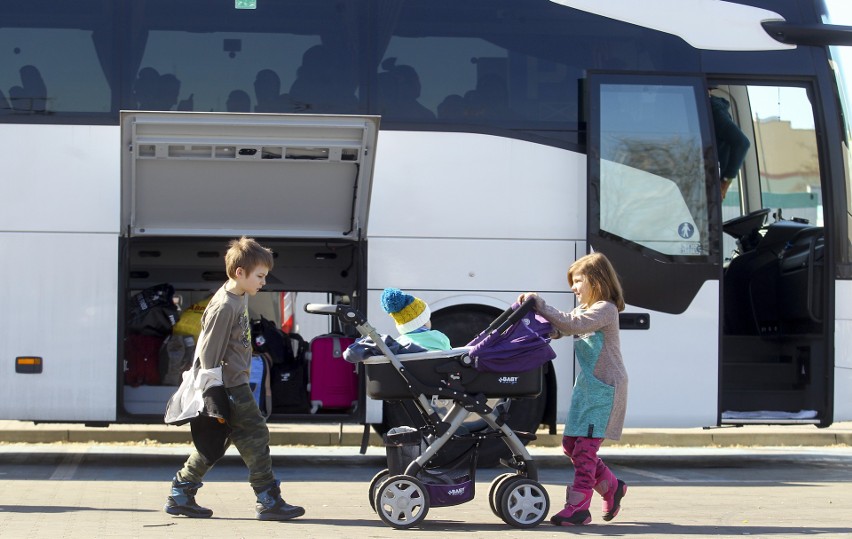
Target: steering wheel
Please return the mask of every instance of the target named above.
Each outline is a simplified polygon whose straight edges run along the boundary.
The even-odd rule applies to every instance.
[[[771,209],[767,208],[762,208],[747,214],[731,219],[723,223],[723,231],[737,239],[747,236],[756,230],[762,227]]]

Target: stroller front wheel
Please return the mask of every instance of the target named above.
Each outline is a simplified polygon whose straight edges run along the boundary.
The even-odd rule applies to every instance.
[[[508,481],[519,476],[515,472],[510,472],[499,475],[492,481],[489,492],[489,504],[493,513],[500,518],[503,519],[503,515],[501,513],[501,506],[500,502],[502,493],[501,490],[504,485],[508,484]]]
[[[500,503],[501,517],[505,523],[516,528],[532,528],[541,523],[546,517],[549,511],[549,496],[541,484],[536,481],[526,478],[508,479],[500,490]]]
[[[405,529],[416,525],[426,517],[430,505],[429,494],[421,481],[413,477],[404,475],[398,475],[389,478],[378,487],[374,501],[375,509],[383,522],[397,529]]]
[[[379,486],[387,480],[389,476],[389,469],[384,469],[376,474],[372,479],[369,485],[368,495],[369,503],[372,509],[376,512],[376,507],[375,503],[377,490]]]

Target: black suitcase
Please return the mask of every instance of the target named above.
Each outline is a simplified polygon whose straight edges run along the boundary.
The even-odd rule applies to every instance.
[[[307,345],[299,334],[288,334],[292,340],[294,356],[293,361],[273,363],[270,370],[270,377],[272,408],[272,413],[276,414],[285,413],[308,413],[310,409],[310,403],[308,393],[308,368],[306,358]]]

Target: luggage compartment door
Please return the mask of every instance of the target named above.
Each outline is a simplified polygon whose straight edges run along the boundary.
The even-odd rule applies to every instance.
[[[250,236],[286,238],[321,238],[358,241],[365,234],[379,117],[357,116],[123,111],[121,115],[122,233],[129,236]]]

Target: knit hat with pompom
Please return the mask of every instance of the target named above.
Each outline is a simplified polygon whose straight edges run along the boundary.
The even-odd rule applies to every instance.
[[[396,288],[388,288],[383,291],[381,299],[382,308],[386,312],[394,319],[398,331],[402,334],[408,333],[417,329],[429,322],[431,316],[431,312],[428,305],[422,300],[406,293]]]

